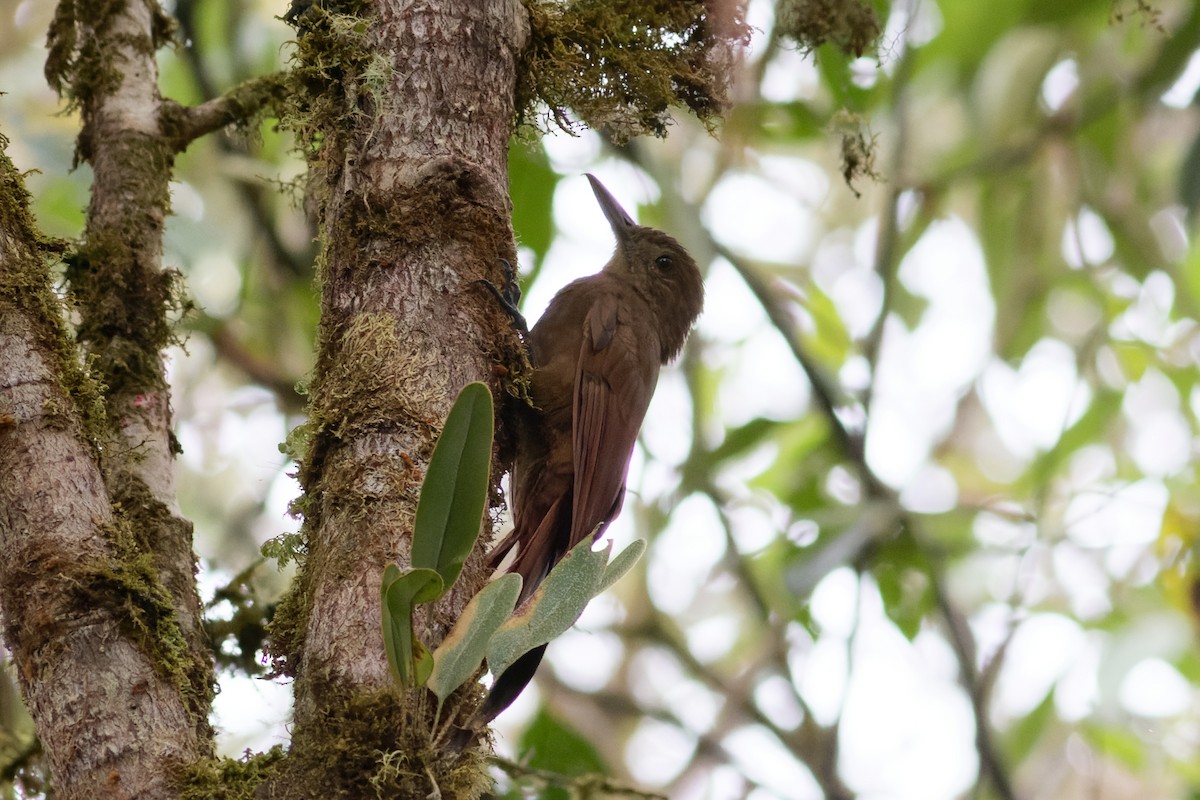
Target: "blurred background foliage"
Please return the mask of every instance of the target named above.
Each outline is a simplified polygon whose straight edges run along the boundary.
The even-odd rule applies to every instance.
[[[915,0],[867,3],[750,0],[753,38],[733,76],[732,105],[715,136],[680,113],[667,138],[611,148],[598,136],[521,131],[510,152],[513,210],[531,319],[561,285],[602,265],[612,244],[580,172],[593,170],[642,221],[677,234],[707,270],[707,309],[681,362],[664,374],[637,453],[616,539],[646,536],[652,545],[640,568],[595,603],[575,630],[553,644],[538,684],[499,721],[500,791],[512,796],[613,796],[613,782],[572,777],[598,772],[676,798],[1200,797],[1200,727],[1197,723],[1200,506],[1195,463],[1200,392],[1200,248],[1197,244],[1200,8],[1183,0]],[[317,313],[312,272],[315,233],[305,216],[293,143],[270,122],[249,133],[229,132],[197,142],[176,165],[165,265],[182,270],[200,311],[184,320],[188,347],[170,354],[180,441],[181,506],[195,523],[203,586],[225,663],[216,715],[228,754],[287,740],[288,688],[259,679],[261,627],[289,574],[258,556],[262,542],[299,526],[285,514],[297,491],[280,445],[300,419]],[[50,2],[0,0],[0,127],[49,233],[78,236],[90,182],[87,166],[70,169],[77,119],[61,110],[40,76]],[[278,2],[177,1],[180,47],[161,53],[163,95],[193,103],[285,65],[291,51]],[[29,726],[9,683],[0,683],[0,788],[14,796],[4,765],[31,748]],[[876,46],[840,29],[810,26],[848,11],[878,21]]]

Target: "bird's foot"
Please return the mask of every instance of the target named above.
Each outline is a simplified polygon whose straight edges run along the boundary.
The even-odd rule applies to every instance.
[[[506,259],[499,259],[504,271],[505,280],[502,288],[498,287],[488,279],[481,279],[476,282],[488,289],[511,319],[513,325],[523,337],[528,337],[529,333],[527,322],[518,307],[521,296],[521,290],[516,277],[516,272],[512,265]]]

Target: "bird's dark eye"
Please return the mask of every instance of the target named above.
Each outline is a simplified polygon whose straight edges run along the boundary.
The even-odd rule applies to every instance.
[[[670,268],[672,264],[672,257],[665,255],[655,258],[655,265],[661,270],[666,270]]]

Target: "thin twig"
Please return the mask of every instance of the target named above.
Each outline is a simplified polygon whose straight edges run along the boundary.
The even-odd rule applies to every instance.
[[[533,767],[499,756],[492,755],[487,760],[515,780],[531,778],[540,781],[543,785],[575,790],[571,796],[594,796],[598,793],[610,795],[638,798],[642,800],[669,800],[665,795],[634,788],[601,775],[591,774],[580,776],[573,776]]]

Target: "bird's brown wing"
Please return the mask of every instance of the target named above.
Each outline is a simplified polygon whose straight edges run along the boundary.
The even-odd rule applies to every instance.
[[[586,318],[574,389],[573,417],[574,474],[570,549],[615,517],[620,508],[629,460],[658,376],[658,340],[652,329],[631,326],[621,317],[617,295],[607,294],[594,303]]]

